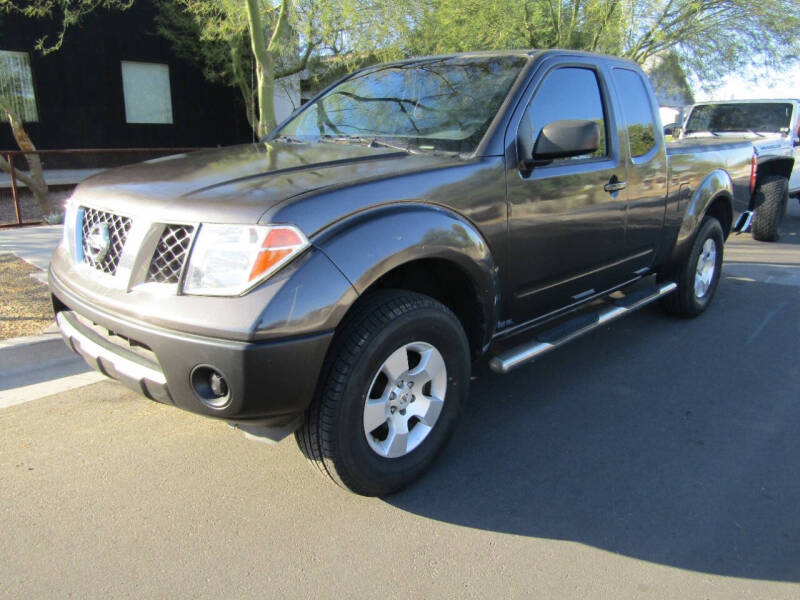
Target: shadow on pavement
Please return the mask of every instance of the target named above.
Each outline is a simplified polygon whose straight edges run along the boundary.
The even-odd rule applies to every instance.
[[[578,542],[646,561],[697,571],[737,577],[800,582],[800,288],[723,278],[712,308],[697,320],[682,320],[664,316],[656,306],[647,308],[503,378],[480,366],[458,432],[431,472],[412,488],[386,499],[388,503],[415,514],[471,528]]]
[[[781,227],[781,236],[779,242],[789,244],[800,245],[800,198],[790,198],[787,208],[787,213]]]

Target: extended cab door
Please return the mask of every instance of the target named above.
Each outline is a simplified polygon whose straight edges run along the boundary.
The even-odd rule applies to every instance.
[[[509,227],[506,292],[510,318],[516,322],[523,322],[583,299],[613,284],[619,275],[620,263],[625,261],[626,167],[619,149],[616,120],[610,106],[611,93],[597,61],[588,56],[585,60],[570,57],[569,62],[551,61],[537,72],[510,123],[506,156]],[[556,121],[577,119],[594,121],[601,126],[601,146],[595,153],[526,166],[520,154],[533,147],[544,127]]]
[[[639,71],[619,66],[611,68],[612,79],[616,88],[621,125],[624,132],[619,139],[628,146],[623,153],[630,156],[625,196],[628,203],[626,227],[626,253],[630,259],[629,267],[634,271],[651,266],[658,246],[662,239],[665,216],[667,183],[667,158],[655,99],[647,81]]]

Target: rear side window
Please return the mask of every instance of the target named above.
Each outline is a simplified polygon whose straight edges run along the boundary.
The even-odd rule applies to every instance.
[[[616,86],[620,97],[624,120],[627,129],[632,157],[639,157],[645,155],[656,146],[655,127],[655,121],[648,92],[641,77],[637,72],[626,69],[614,68],[613,73]]]
[[[595,121],[600,126],[601,136],[600,148],[595,153],[559,160],[573,161],[577,159],[597,158],[607,156],[606,129],[606,122],[602,98],[596,74],[592,69],[567,67],[558,69],[548,74],[538,90],[526,112],[521,127],[530,127],[529,132],[533,135],[529,139],[535,142],[543,128],[554,121],[579,119]]]

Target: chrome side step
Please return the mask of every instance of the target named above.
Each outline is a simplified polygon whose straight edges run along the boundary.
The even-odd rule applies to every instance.
[[[533,340],[499,354],[489,361],[489,365],[492,370],[499,373],[506,373],[551,351],[599,327],[634,311],[674,291],[677,286],[673,281],[641,290],[614,301],[607,307],[600,310],[575,317],[551,329],[542,332]]]

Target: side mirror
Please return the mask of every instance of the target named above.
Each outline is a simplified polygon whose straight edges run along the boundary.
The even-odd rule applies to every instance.
[[[599,149],[601,141],[601,132],[598,123],[588,120],[561,120],[552,122],[544,127],[535,142],[532,155],[534,161],[573,157],[595,152]]]
[[[671,123],[663,127],[663,131],[665,136],[671,136],[675,138],[679,137],[682,130],[681,126],[677,123]]]

